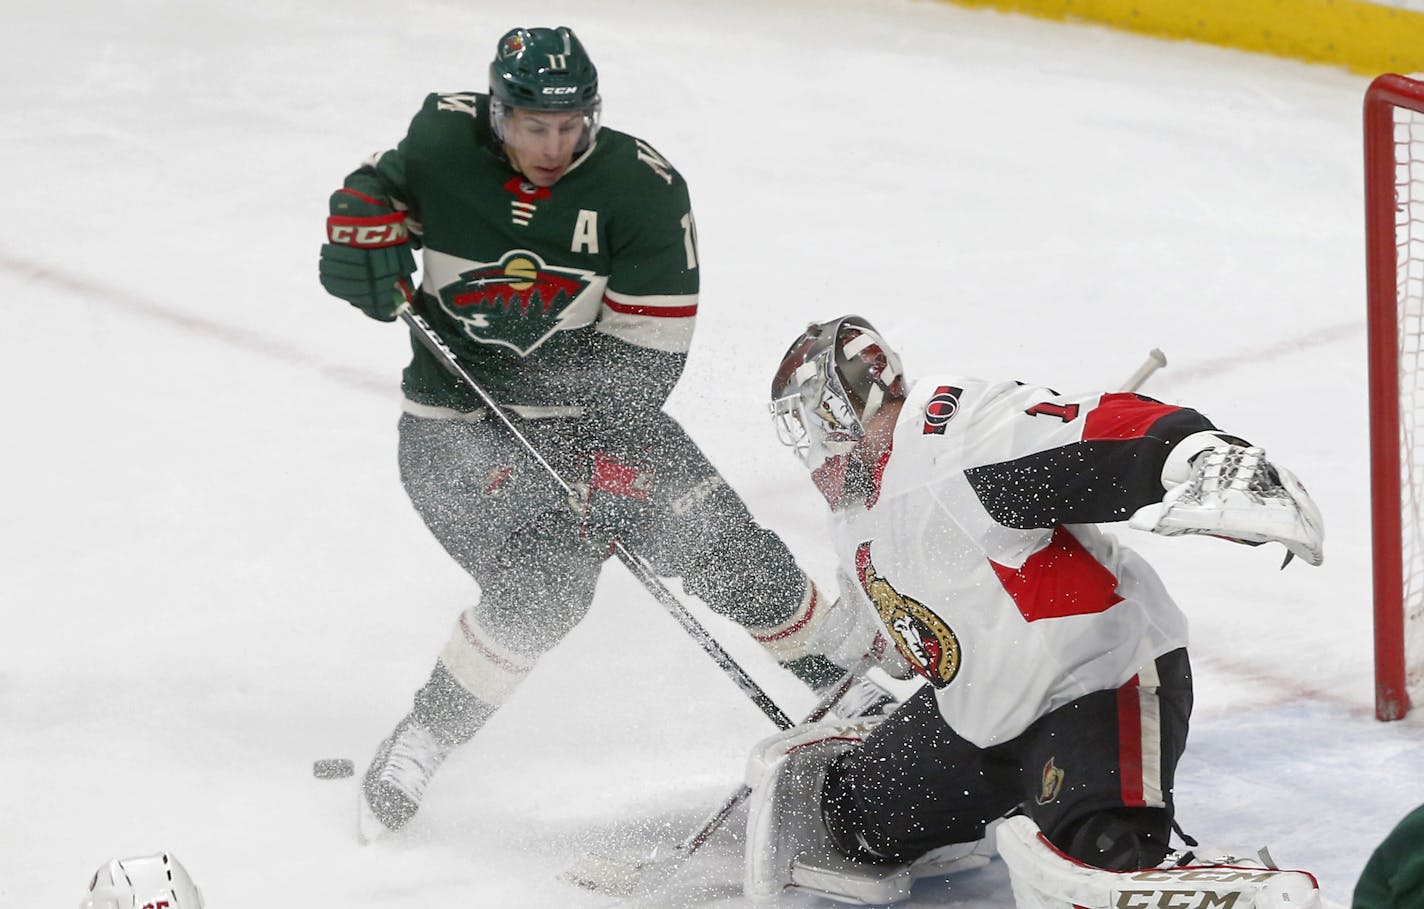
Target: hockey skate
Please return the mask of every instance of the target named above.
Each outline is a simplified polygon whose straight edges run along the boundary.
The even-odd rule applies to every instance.
[[[415,815],[431,778],[453,748],[441,742],[433,732],[407,715],[380,745],[364,777],[359,809],[358,837],[362,843],[369,843],[389,832],[400,829]]]

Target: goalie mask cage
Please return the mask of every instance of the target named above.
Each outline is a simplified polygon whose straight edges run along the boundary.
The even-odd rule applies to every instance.
[[[1364,118],[1370,428],[1376,696],[1376,714],[1379,720],[1401,719],[1424,683],[1424,81],[1391,74],[1377,77],[1366,92]]]

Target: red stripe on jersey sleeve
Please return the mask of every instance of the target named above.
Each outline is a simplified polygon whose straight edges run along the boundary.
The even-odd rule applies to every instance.
[[[1101,613],[1123,599],[1116,592],[1117,578],[1093,556],[1070,531],[1060,525],[1054,531],[1048,546],[1032,555],[1017,570],[989,561],[1002,585],[1027,621]]]
[[[682,306],[647,306],[633,305],[617,302],[605,295],[602,300],[603,304],[616,313],[643,316],[669,318],[682,318],[695,316],[698,308],[697,304]]]
[[[1141,694],[1137,676],[1117,690],[1119,766],[1121,794],[1124,805],[1130,807],[1145,807],[1142,735]]]
[[[1086,417],[1082,437],[1083,441],[1108,440],[1125,440],[1143,437],[1160,418],[1182,409],[1130,393],[1110,393],[1102,395],[1098,404]]]

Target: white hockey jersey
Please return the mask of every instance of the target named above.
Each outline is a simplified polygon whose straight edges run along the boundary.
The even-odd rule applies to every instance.
[[[1047,388],[939,374],[921,380],[912,387],[864,501],[841,503],[833,510],[832,533],[841,566],[879,613],[902,656],[935,686],[940,711],[953,730],[981,748],[1011,740],[1042,715],[1089,692],[1118,688],[1156,657],[1187,643],[1187,621],[1146,561],[1095,526],[1097,522],[1124,520],[1140,506],[1162,499],[1161,468],[1172,445],[1193,432],[1214,429],[1200,414],[1133,394],[1062,396]]]

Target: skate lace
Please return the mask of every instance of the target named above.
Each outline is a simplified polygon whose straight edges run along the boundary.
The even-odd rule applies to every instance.
[[[426,727],[414,722],[407,724],[395,734],[387,754],[379,777],[381,781],[395,787],[406,794],[414,801],[419,802],[432,776],[448,754],[450,749],[440,743]]]

